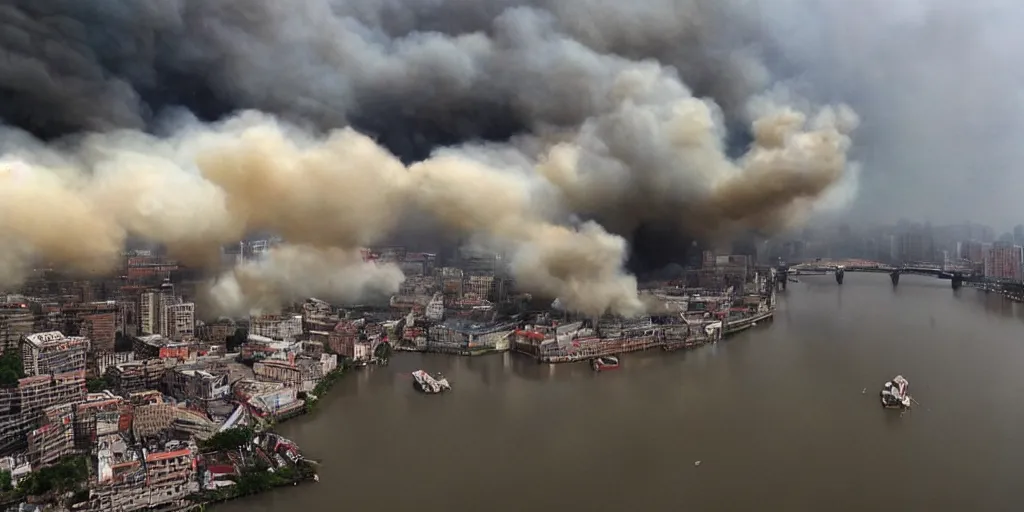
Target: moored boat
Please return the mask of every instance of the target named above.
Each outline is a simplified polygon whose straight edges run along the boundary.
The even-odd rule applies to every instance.
[[[440,374],[434,377],[422,370],[412,372],[414,388],[426,394],[435,394],[450,390],[451,387],[447,379]]]
[[[594,370],[599,372],[601,371],[618,369],[620,364],[618,357],[609,355],[610,356],[604,356],[598,357],[592,360],[592,366]]]
[[[908,393],[909,382],[902,375],[898,375],[893,379],[885,383],[880,393],[881,404],[885,408],[910,408],[913,401],[913,399]]]

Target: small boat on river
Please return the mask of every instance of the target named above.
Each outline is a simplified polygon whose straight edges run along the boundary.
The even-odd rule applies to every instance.
[[[616,356],[603,356],[593,359],[592,364],[593,369],[598,372],[602,371],[618,369],[620,365],[619,358]]]
[[[898,375],[893,379],[885,383],[880,393],[881,404],[885,408],[896,408],[907,409],[911,407],[913,399],[908,393],[909,382],[902,375]]]
[[[412,372],[414,388],[426,394],[437,394],[445,391],[449,391],[451,387],[447,379],[440,374],[434,377],[422,370]]]

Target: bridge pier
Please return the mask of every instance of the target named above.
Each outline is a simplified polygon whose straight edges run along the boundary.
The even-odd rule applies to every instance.
[[[960,272],[956,272],[952,274],[951,282],[952,288],[955,290],[961,288],[964,280],[964,276]]]
[[[893,269],[895,270],[890,271],[890,277],[892,284],[893,287],[899,286],[898,285],[900,277],[900,271],[897,269]]]

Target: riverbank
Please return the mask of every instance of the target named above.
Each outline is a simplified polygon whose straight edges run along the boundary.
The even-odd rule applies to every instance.
[[[202,490],[189,496],[190,505],[177,508],[175,512],[202,510],[214,505],[267,492],[277,488],[319,480],[315,463],[302,456],[299,446],[273,431],[275,427],[302,415],[314,413],[321,398],[327,394],[341,378],[356,367],[347,361],[339,367],[325,375],[311,392],[306,394],[304,407],[296,413],[275,417],[272,422],[261,424],[261,431],[245,427],[233,428],[220,432],[203,444],[203,450],[199,457],[211,483],[215,488]],[[228,453],[249,448],[253,453],[251,458],[241,458],[254,462],[249,465],[236,466],[234,458]],[[231,470],[227,471],[224,466],[231,466]],[[212,484],[215,480],[221,484]]]
[[[886,274],[865,274],[839,288],[829,276],[794,285],[782,296],[775,319],[717,344],[682,353],[643,352],[626,356],[618,371],[596,374],[585,365],[537,365],[533,359],[511,355],[480,358],[403,354],[388,366],[340,380],[313,419],[285,426],[281,431],[324,460],[319,483],[219,505],[216,512],[274,512],[329,509],[339,503],[363,510],[475,510],[498,506],[512,510],[543,510],[554,506],[598,510],[635,509],[638,495],[651,510],[671,510],[683,502],[698,510],[861,511],[884,503],[907,510],[1010,510],[1021,493],[1014,480],[1024,461],[1007,456],[1017,442],[1014,428],[1024,414],[1019,408],[991,406],[1012,401],[1024,378],[1014,363],[1024,355],[1020,338],[1024,307],[972,290],[954,294],[945,280],[905,275],[895,293]],[[876,387],[897,372],[909,378],[923,406],[905,415],[879,408]],[[419,396],[411,389],[407,373],[421,368],[450,377],[455,390],[442,396]],[[465,485],[466,474],[531,475],[529,492],[508,493],[506,477]],[[395,492],[395,472],[407,467],[431,467],[414,480],[411,492]],[[813,408],[793,406],[794,392],[808,391]],[[566,493],[567,488],[616,488],[614,493]],[[952,434],[978,443],[944,443]],[[380,425],[413,426],[406,435]],[[900,480],[898,490],[871,483]],[[979,400],[977,388],[991,390],[995,395]],[[965,488],[987,490],[981,493],[964,493]]]

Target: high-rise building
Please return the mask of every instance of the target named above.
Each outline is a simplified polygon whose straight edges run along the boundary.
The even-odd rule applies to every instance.
[[[159,333],[165,337],[176,341],[195,336],[195,304],[179,302],[175,304],[169,304],[164,306],[161,312],[160,319],[160,328]]]
[[[0,303],[0,353],[13,349],[17,349],[22,336],[30,334],[34,331],[34,324],[35,318],[27,304],[21,303],[6,303]]]
[[[142,294],[140,298],[139,309],[139,331],[144,335],[157,333],[159,328],[160,296],[157,292],[150,291]]]
[[[984,275],[989,278],[1002,279],[1018,281],[1022,280],[1022,264],[1024,264],[1024,247],[1012,244],[1011,242],[995,242],[987,252],[984,262]]]
[[[984,261],[987,249],[986,245],[978,241],[965,241],[960,244],[960,259],[966,260],[975,263],[981,263]]]
[[[21,348],[24,371],[27,376],[37,376],[82,371],[86,370],[87,355],[89,348],[89,339],[82,337],[68,337],[60,332],[54,331],[27,335],[22,338]]]
[[[66,304],[61,306],[62,324],[59,329],[66,334],[87,337],[90,341],[90,347],[97,352],[113,352],[117,329],[119,306],[113,301]]]
[[[83,401],[86,396],[85,371],[25,377],[19,380],[16,387],[0,389],[0,453],[8,453],[20,447],[24,447],[28,441],[26,435],[39,425],[40,416],[44,409],[54,405],[71,404]]]

